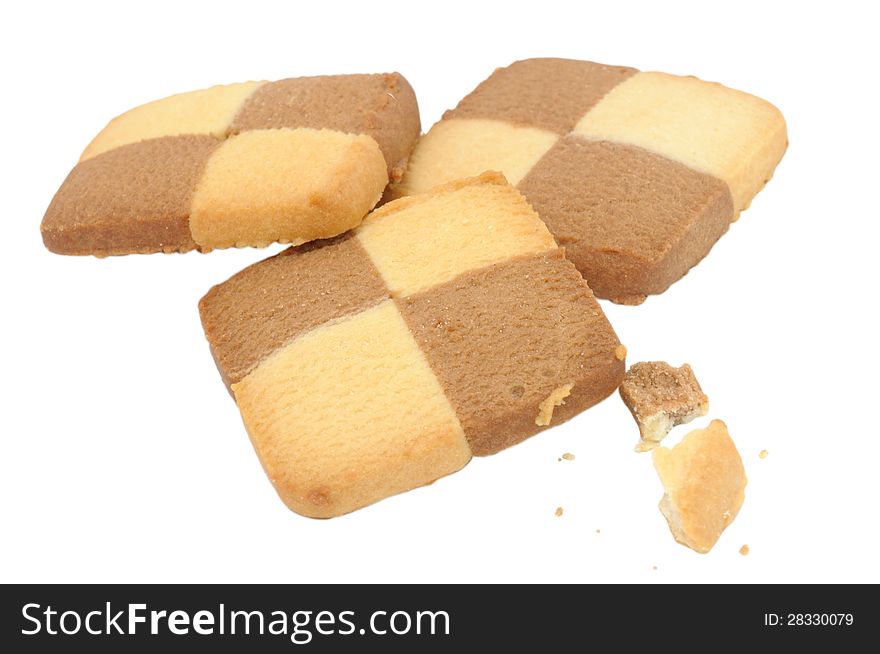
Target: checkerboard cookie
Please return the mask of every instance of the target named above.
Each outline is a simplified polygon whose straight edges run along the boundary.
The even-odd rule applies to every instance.
[[[389,179],[400,179],[420,129],[416,98],[406,79],[396,74],[312,77],[228,85],[177,95],[140,106],[118,117],[94,138],[55,196],[44,217],[41,228],[44,243],[51,251],[63,254],[107,256],[117,254],[182,251],[245,246],[265,246],[272,242],[300,243],[339,234],[358,224],[380,198]]]
[[[526,196],[598,296],[629,304],[641,303],[647,295],[661,293],[699,262],[769,179],[787,147],[786,124],[777,108],[754,96],[693,78],[564,59],[529,59],[497,70],[442,118],[418,143],[403,181],[392,189],[394,197],[420,192],[436,184],[489,169],[501,171]]]
[[[340,237],[293,248],[248,268],[213,289],[199,302],[202,322],[218,368],[232,392],[260,460],[283,501],[296,512],[313,517],[335,517],[399,492],[429,483],[464,466],[473,455],[489,455],[567,419],[611,394],[619,385],[625,369],[620,343],[590,290],[526,200],[497,173],[487,173],[389,203],[370,214],[358,228]]]

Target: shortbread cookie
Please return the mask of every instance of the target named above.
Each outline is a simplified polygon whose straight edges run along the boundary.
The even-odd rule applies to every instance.
[[[526,196],[598,296],[629,304],[641,303],[647,295],[661,293],[700,261],[769,179],[787,147],[786,125],[777,108],[754,96],[693,78],[564,59],[529,59],[497,70],[442,118],[418,143],[403,182],[392,188],[392,197],[421,192],[436,184],[489,169],[502,171]]]
[[[298,243],[334,236],[357,225],[381,197],[388,180],[400,179],[420,129],[416,97],[404,78],[396,74],[315,77],[228,85],[177,95],[140,106],[114,119],[87,148],[49,206],[41,226],[44,243],[51,251],[63,254],[103,256],[128,253],[169,252],[245,246],[265,246],[272,242]]]
[[[619,390],[621,397],[637,422],[642,438],[636,447],[636,451],[646,451],[654,448],[669,432],[676,425],[687,423],[696,418],[707,414],[709,406],[708,398],[703,392],[691,368],[687,363],[677,369],[665,362],[636,362],[627,371]]]
[[[747,480],[741,458],[727,430],[725,423],[714,419],[706,429],[692,431],[677,445],[671,449],[660,447],[653,452],[654,465],[666,491],[659,505],[677,542],[705,554],[714,546],[723,531],[735,518],[743,502]]]
[[[312,517],[337,516],[459,470],[474,455],[489,455],[569,418],[611,394],[623,378],[624,364],[615,354],[620,343],[585,281],[564,255],[527,201],[498,174],[485,174],[390,203],[371,213],[353,233],[289,250],[246,269],[211,290],[200,302],[201,319],[219,370],[232,391],[261,462],[284,502],[294,511]]]

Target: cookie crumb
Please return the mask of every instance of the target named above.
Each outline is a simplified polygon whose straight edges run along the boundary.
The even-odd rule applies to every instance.
[[[627,371],[618,392],[638,424],[641,440],[636,448],[636,452],[644,452],[655,448],[674,426],[686,423],[696,418],[707,414],[709,405],[708,398],[703,392],[690,366],[686,363],[677,369],[662,361],[634,363]]]
[[[596,534],[600,534],[600,529],[597,528],[596,530]]]
[[[743,556],[744,556],[748,555],[750,550],[748,545],[744,544],[739,550],[739,553]]]
[[[765,459],[769,453],[768,450],[765,449],[760,451],[759,456],[760,459]]]
[[[560,505],[560,507],[557,507],[555,511],[555,516],[559,517],[563,515],[563,509]]]
[[[652,565],[652,570],[654,571],[658,571],[656,570],[658,569],[656,565],[654,565],[653,567]]]
[[[653,462],[664,488],[664,493],[659,506],[676,541],[700,553],[708,553],[726,528],[736,517],[744,499],[747,480],[741,458],[724,422],[716,419],[707,428],[691,431],[673,448],[658,447],[653,453]]]
[[[625,360],[627,353],[627,348],[623,344],[619,344],[616,349],[614,353],[616,358],[621,361]]]
[[[555,407],[565,404],[565,400],[570,394],[575,384],[571,383],[556,388],[539,406],[539,411],[534,423],[538,426],[549,426],[551,422]]]
[[[565,453],[562,455],[562,459],[569,461],[574,460],[575,456],[573,454],[569,453]]]

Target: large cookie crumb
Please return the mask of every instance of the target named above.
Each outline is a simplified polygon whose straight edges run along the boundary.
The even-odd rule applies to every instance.
[[[638,362],[629,368],[620,387],[620,395],[634,417],[639,427],[641,440],[636,447],[636,451],[647,451],[653,449],[669,432],[674,426],[686,423],[708,412],[708,398],[702,391],[691,368],[687,363],[676,369],[665,362]]]
[[[725,423],[714,419],[707,428],[690,432],[678,445],[671,449],[660,447],[653,452],[654,464],[665,490],[659,506],[676,540],[702,554],[710,551],[724,530],[735,518],[744,500],[744,491],[747,481],[741,458],[727,430]]]

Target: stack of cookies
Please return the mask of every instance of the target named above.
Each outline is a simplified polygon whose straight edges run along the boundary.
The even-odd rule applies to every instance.
[[[701,260],[768,180],[787,147],[786,126],[777,108],[753,96],[700,80],[581,61],[532,58],[496,71],[422,136],[415,94],[401,74],[345,75],[219,86],[158,100],[120,115],[94,138],[53,199],[40,227],[46,247],[54,253],[97,256],[263,246],[278,242],[292,246],[213,287],[199,302],[202,323],[220,374],[237,403],[258,457],[284,503],[302,515],[326,518],[346,513],[454,472],[475,456],[490,455],[572,417],[614,393],[624,380],[626,354],[596,298],[632,305],[663,292]]]

